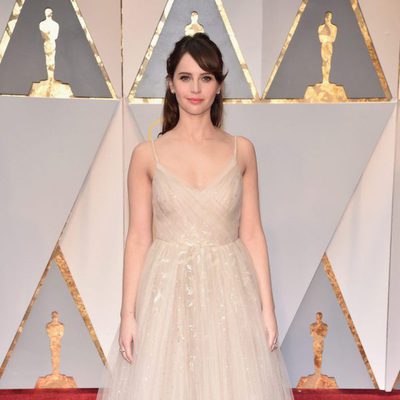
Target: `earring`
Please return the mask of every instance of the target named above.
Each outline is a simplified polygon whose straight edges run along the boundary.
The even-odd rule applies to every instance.
[[[219,89],[216,93],[218,95],[221,93]]]
[[[172,88],[171,90],[171,93],[174,94],[175,94],[175,92]]]

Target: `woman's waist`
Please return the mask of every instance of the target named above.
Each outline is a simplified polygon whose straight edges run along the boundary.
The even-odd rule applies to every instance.
[[[158,241],[163,242],[167,244],[192,247],[205,247],[224,246],[233,243],[241,239],[238,236],[221,239],[204,239],[206,238],[199,239],[177,238],[168,238],[156,236],[153,241]]]

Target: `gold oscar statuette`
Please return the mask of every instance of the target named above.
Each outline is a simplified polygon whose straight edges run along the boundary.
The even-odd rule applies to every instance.
[[[335,378],[325,375],[321,374],[322,360],[322,355],[324,348],[324,340],[327,335],[328,331],[328,325],[321,320],[323,316],[321,312],[316,312],[316,321],[310,325],[310,332],[313,339],[314,365],[314,374],[309,375],[305,377],[301,377],[297,386],[297,388],[337,388],[337,384]]]
[[[197,33],[203,33],[205,32],[204,27],[200,24],[198,22],[199,15],[198,12],[194,11],[191,14],[191,23],[185,26],[185,36],[192,36]]]
[[[54,78],[55,68],[56,43],[59,33],[59,25],[53,18],[53,10],[50,8],[45,8],[45,20],[41,21],[39,25],[39,29],[43,40],[44,40],[44,49],[47,73],[47,79],[39,82],[34,82],[29,93],[29,96],[38,97],[47,97],[68,98],[73,97],[73,93],[71,89],[70,85],[60,82]]]
[[[58,311],[53,311],[51,314],[52,318],[51,322],[47,323],[46,330],[50,340],[50,345],[52,369],[52,373],[38,378],[36,383],[35,388],[76,388],[77,386],[73,377],[64,375],[60,373],[61,340],[64,333],[64,325],[58,320]]]
[[[319,40],[321,43],[322,71],[322,82],[308,87],[303,98],[309,102],[332,102],[347,101],[347,96],[344,87],[330,82],[329,80],[331,68],[331,64],[333,52],[333,44],[336,39],[337,33],[337,27],[332,22],[332,12],[328,11],[325,14],[325,23],[319,26],[318,30]]]

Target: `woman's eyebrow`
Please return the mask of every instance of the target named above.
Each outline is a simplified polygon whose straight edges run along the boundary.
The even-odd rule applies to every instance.
[[[192,73],[186,72],[179,72],[178,75],[192,75]],[[208,72],[204,72],[204,73],[199,74],[201,75],[212,75],[212,73]]]

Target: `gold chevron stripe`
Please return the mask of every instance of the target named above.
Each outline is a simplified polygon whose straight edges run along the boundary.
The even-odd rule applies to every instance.
[[[366,354],[349,311],[338,283],[331,264],[326,253],[323,254],[322,261],[325,272],[329,280],[337,299],[340,306],[345,317],[351,333],[357,346],[365,365],[370,376],[372,382],[375,388],[379,389],[377,382]]]

